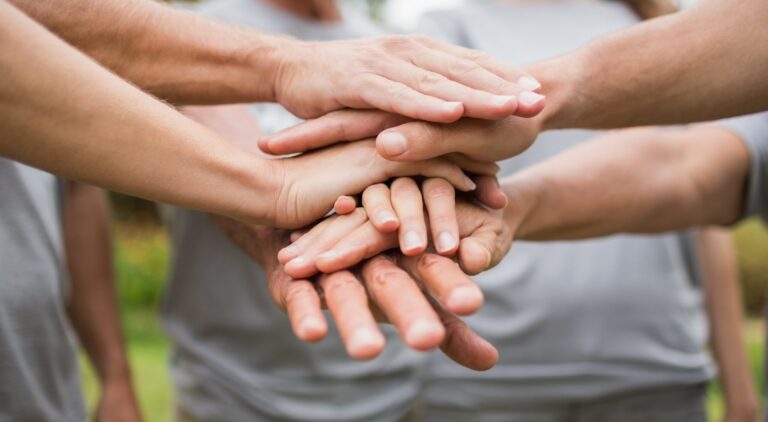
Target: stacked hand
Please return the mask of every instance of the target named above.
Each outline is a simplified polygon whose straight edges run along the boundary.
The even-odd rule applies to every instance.
[[[278,180],[270,218],[276,227],[293,228],[309,226],[335,208],[336,213],[299,234],[216,217],[217,224],[267,270],[273,301],[289,315],[293,331],[303,341],[318,341],[328,330],[321,308],[329,308],[350,356],[360,359],[372,359],[384,349],[384,338],[375,323],[386,322],[395,325],[407,345],[420,351],[439,347],[457,362],[474,369],[489,369],[497,360],[496,350],[455,316],[475,313],[483,303],[482,293],[468,277],[495,265],[510,248],[513,230],[504,223],[499,210],[508,204],[494,177],[499,168],[492,162],[518,153],[528,147],[540,129],[539,119],[520,117],[536,115],[544,106],[537,82],[524,76],[513,79],[507,68],[487,58],[422,39],[398,38],[405,48],[394,55],[400,60],[420,60],[419,66],[444,74],[453,71],[440,66],[458,66],[454,81],[427,73],[413,85],[364,73],[362,82],[377,88],[390,84],[400,94],[381,100],[361,94],[358,98],[340,96],[329,104],[313,104],[314,108],[281,100],[289,109],[304,117],[318,115],[341,106],[353,108],[378,108],[386,111],[344,109],[330,113],[273,136],[259,139],[261,149],[271,154],[306,153],[299,156],[273,160],[269,177]],[[196,116],[201,121],[241,145],[250,145],[258,129],[241,111],[240,116],[222,125],[222,117]],[[431,89],[437,99],[464,98],[460,112],[446,113],[448,103],[423,95]],[[487,92],[516,95],[513,107],[508,97],[504,102]],[[283,74],[299,85],[311,79]],[[456,199],[457,192],[474,191],[474,196]],[[447,58],[462,54],[469,62]],[[362,207],[358,208],[354,195],[361,195]],[[380,45],[385,51],[392,46],[388,40]],[[474,117],[451,123],[463,115]],[[475,118],[502,119],[494,122]],[[308,85],[310,91],[322,88]]]
[[[288,232],[262,226],[250,227],[230,219],[214,216],[214,222],[238,245],[263,266],[267,274],[272,299],[289,317],[293,331],[303,341],[312,342],[321,340],[327,332],[328,326],[321,309],[326,306],[330,311],[350,356],[357,359],[371,359],[379,355],[384,347],[384,338],[377,326],[377,322],[390,323],[397,327],[406,344],[418,350],[430,350],[439,346],[443,352],[462,365],[478,370],[488,369],[494,365],[498,357],[496,349],[471,330],[453,314],[466,314],[476,311],[482,304],[482,294],[451,260],[432,254],[424,254],[417,258],[392,255],[379,255],[364,262],[354,270],[342,270],[311,277],[290,277],[277,259],[277,251],[290,242]],[[359,211],[342,217],[364,222],[366,213]]]

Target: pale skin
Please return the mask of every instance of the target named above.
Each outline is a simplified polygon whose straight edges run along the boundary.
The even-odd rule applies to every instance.
[[[566,128],[610,128],[703,121],[760,111],[768,108],[768,81],[763,71],[768,65],[768,49],[746,47],[768,45],[768,4],[761,0],[704,0],[697,7],[641,23],[618,33],[601,38],[572,53],[531,66],[526,70],[543,84],[539,91],[547,97],[547,109],[534,119],[509,118],[496,122],[460,122],[448,125],[419,122],[391,122],[392,117],[375,113],[339,112],[260,141],[265,151],[297,152],[334,143],[377,136],[377,147],[382,156],[392,160],[415,160],[455,153],[467,154],[488,160],[498,160],[516,155],[525,150],[542,130]]]
[[[418,350],[429,350],[438,347],[460,364],[478,370],[488,369],[496,362],[497,354],[494,348],[466,327],[456,316],[474,313],[483,304],[483,294],[452,260],[430,253],[410,257],[393,255],[372,256],[355,271],[334,271],[322,276],[310,277],[317,271],[313,268],[303,269],[298,260],[285,267],[281,262],[289,256],[291,250],[278,251],[290,243],[288,233],[261,226],[241,224],[223,217],[212,217],[214,222],[238,245],[266,270],[273,300],[289,317],[294,332],[302,341],[317,341],[325,336],[328,327],[320,308],[327,306],[338,327],[349,355],[358,359],[370,359],[380,354],[384,346],[384,338],[375,322],[388,322],[397,327],[406,345]],[[242,106],[184,107],[186,114],[254,154],[260,153],[252,141],[259,130],[257,123]],[[366,211],[359,209],[341,219],[331,218],[319,224],[316,230],[338,230],[337,224],[353,226],[367,221]],[[307,243],[313,249],[323,248],[324,242],[312,242],[313,236],[307,235],[298,242],[299,246]],[[486,182],[481,182],[477,193],[483,195]],[[479,260],[484,261],[485,257],[480,250]],[[502,195],[495,184],[495,194]],[[470,249],[469,260],[474,259]],[[450,199],[455,195],[451,189]]]
[[[0,49],[0,68],[4,76],[0,83],[0,121],[3,131],[0,154],[69,178],[154,200],[222,214],[248,222],[283,227],[303,227],[328,212],[339,195],[359,193],[370,185],[400,175],[416,174],[447,178],[460,190],[470,190],[475,186],[455,164],[443,159],[417,163],[400,164],[384,160],[377,155],[371,141],[293,159],[269,160],[253,155],[223,139],[108,72],[5,2],[0,3],[4,23],[0,28],[0,41],[25,46],[24,50]],[[482,165],[471,170],[495,172],[496,166]],[[307,170],[315,177],[322,168],[323,179],[307,178]],[[33,63],[37,72],[27,71]],[[332,165],[337,172],[324,171]],[[301,207],[295,207],[301,197]]]
[[[142,419],[134,389],[120,323],[112,260],[109,208],[105,195],[101,189],[75,182],[68,182],[63,203],[63,235],[64,247],[71,285],[71,296],[66,309],[76,333],[92,364],[100,384],[100,396],[95,414],[95,421],[138,422]]]
[[[543,102],[518,106],[517,95],[525,91],[525,86],[516,82],[524,73],[476,52],[439,43],[426,37],[396,36],[349,41],[309,42],[218,24],[149,0],[73,0],[61,1],[13,0],[13,4],[74,46],[89,54],[102,64],[156,96],[179,104],[212,104],[265,101],[277,101],[299,117],[315,117],[340,108],[376,108],[427,121],[448,122],[466,116],[496,119],[515,113],[532,116],[541,110]],[[328,0],[313,0],[298,8],[299,13],[327,16],[333,12]]]

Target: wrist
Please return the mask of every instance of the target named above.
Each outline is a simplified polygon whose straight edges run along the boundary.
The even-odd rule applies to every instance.
[[[303,42],[287,36],[266,34],[248,30],[249,34],[245,43],[247,45],[240,51],[238,60],[247,70],[253,83],[249,97],[254,101],[263,102],[278,102],[282,76],[291,65],[291,60],[295,60],[291,52]]]
[[[510,228],[516,239],[524,239],[531,235],[531,216],[534,215],[536,204],[540,201],[541,189],[537,180],[525,177],[512,176],[500,182],[502,189],[508,198],[508,204],[504,211],[503,219],[506,225]]]
[[[304,53],[296,51],[308,42],[282,35],[266,35],[260,34],[260,42],[253,48],[251,56],[252,66],[256,69],[257,75],[262,75],[265,86],[263,90],[265,96],[263,101],[280,103],[280,99],[284,97],[286,88],[290,89],[290,77],[292,70],[296,67],[296,62],[302,58]]]
[[[542,84],[542,94],[546,96],[546,107],[536,118],[540,121],[541,131],[548,130],[585,127],[589,126],[584,120],[587,101],[582,89],[585,84],[588,64],[589,46],[581,51],[532,65],[527,71]]]

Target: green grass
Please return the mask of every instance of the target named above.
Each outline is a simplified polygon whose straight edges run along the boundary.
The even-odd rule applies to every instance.
[[[169,349],[168,341],[160,329],[155,312],[140,310],[129,310],[123,312],[123,322],[128,343],[127,348],[133,374],[134,385],[136,389],[142,412],[147,422],[163,422],[172,420],[172,389],[167,368]],[[99,386],[92,369],[87,363],[86,359],[82,357],[83,386],[89,410],[95,409]]]

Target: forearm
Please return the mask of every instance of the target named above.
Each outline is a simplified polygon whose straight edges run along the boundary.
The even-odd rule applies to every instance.
[[[71,282],[71,297],[67,307],[69,316],[78,335],[101,381],[109,379],[129,379],[129,366],[126,356],[119,318],[118,304],[116,299],[109,220],[109,211],[105,196],[100,189],[70,181],[64,203],[63,223],[64,241],[67,261]]]
[[[0,2],[0,13],[3,23],[0,27],[0,122],[4,130],[0,141],[0,155],[38,167],[65,177],[150,199],[218,213],[252,221],[263,221],[272,198],[276,195],[271,164],[226,141],[110,73],[55,37],[7,3]],[[23,49],[10,47],[24,45]]]
[[[594,237],[620,232],[659,232],[702,224],[728,224],[737,220],[740,213],[745,180],[749,165],[746,148],[735,136],[722,129],[700,127],[695,129],[675,131],[650,129],[641,129],[611,133],[600,139],[583,144],[501,181],[502,187],[510,200],[504,218],[517,229],[517,238],[537,240]]]
[[[275,101],[274,78],[279,65],[278,52],[291,42],[288,38],[272,36],[207,20],[151,0],[56,0],[10,0],[23,11],[71,44],[93,57],[100,63],[154,95],[177,104],[207,104],[264,101]]]
[[[719,374],[727,404],[727,412],[736,414],[744,412],[740,417],[746,417],[742,420],[753,420],[757,413],[758,399],[747,356],[742,325],[744,319],[738,274],[737,259],[732,238],[727,229],[707,228],[696,232],[696,249],[701,275],[701,281],[705,292],[706,306],[709,321],[712,349],[719,368]]]
[[[535,65],[528,71],[542,83],[548,106],[544,110],[546,128],[609,128],[702,121],[754,112],[768,108],[768,82],[764,70],[768,64],[768,50],[760,47],[768,44],[768,3],[762,0],[709,0],[689,10],[636,25],[631,28],[595,41],[577,52]]]

